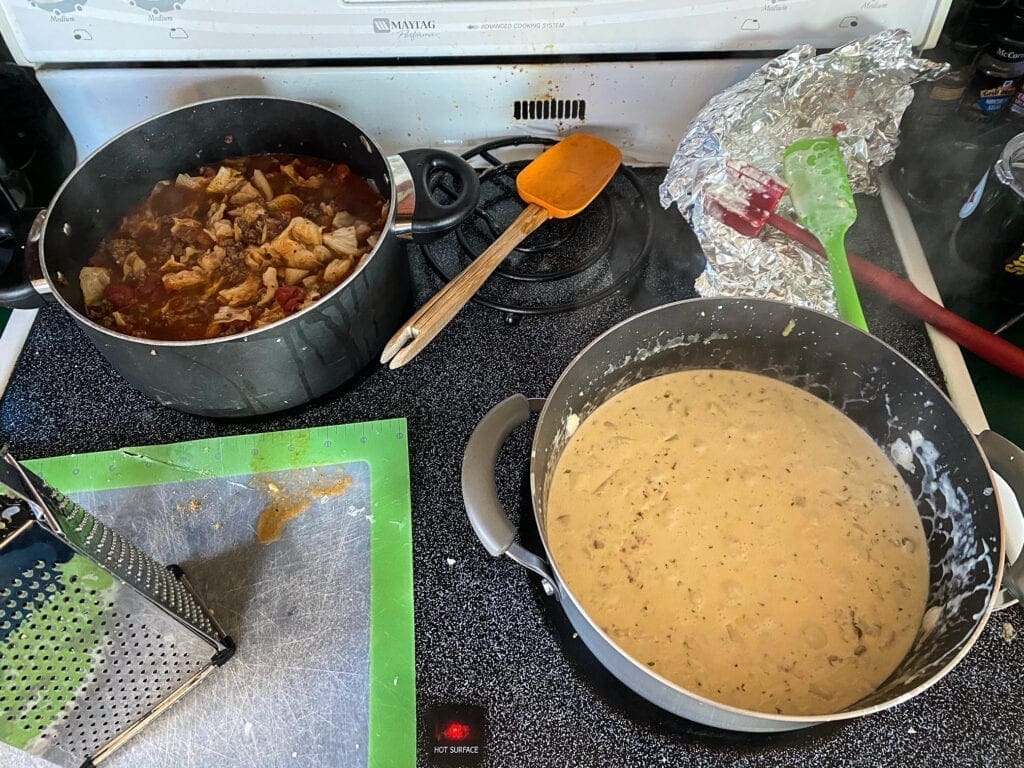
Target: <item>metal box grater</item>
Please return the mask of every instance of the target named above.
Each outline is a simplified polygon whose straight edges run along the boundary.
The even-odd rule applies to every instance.
[[[162,566],[14,460],[5,449],[0,449],[0,741],[69,768],[96,766],[147,723],[231,657],[235,647],[193,591],[179,568]]]

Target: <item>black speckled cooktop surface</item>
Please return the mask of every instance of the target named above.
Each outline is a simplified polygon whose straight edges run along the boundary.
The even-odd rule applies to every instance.
[[[279,415],[241,421],[218,421],[181,414],[153,403],[131,389],[108,365],[57,304],[42,310],[0,407],[0,432],[20,458],[394,417],[408,418],[412,477],[417,678],[421,765],[429,765],[425,726],[437,704],[475,704],[488,710],[488,766],[779,766],[1020,766],[1024,755],[1024,640],[1005,641],[1004,621],[1024,634],[1024,612],[1018,607],[996,614],[969,655],[945,678],[913,700],[880,714],[819,729],[774,736],[735,736],[686,723],[646,705],[590,664],[555,607],[546,604],[533,576],[507,559],[492,560],[475,539],[463,510],[459,479],[463,447],[479,418],[494,404],[514,392],[543,397],[575,354],[595,336],[633,313],[667,301],[694,296],[693,281],[703,266],[698,246],[677,213],[653,205],[663,169],[637,170],[656,220],[651,258],[631,289],[571,314],[531,317],[510,325],[499,311],[470,304],[417,360],[397,372],[375,367],[315,403]],[[864,294],[864,308],[871,330],[941,383],[922,324]],[[849,238],[850,249],[895,270],[898,258],[877,200],[858,200],[861,219]],[[523,427],[508,442],[499,461],[498,484],[505,505],[514,513],[522,508],[522,482],[528,459],[529,428]],[[417,305],[438,287],[418,248],[410,247]]]

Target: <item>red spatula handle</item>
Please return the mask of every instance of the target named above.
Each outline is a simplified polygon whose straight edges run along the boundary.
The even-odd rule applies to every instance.
[[[957,315],[923,294],[911,283],[853,254],[848,254],[849,264],[855,279],[935,328],[981,358],[1018,377],[1024,378],[1024,349]],[[821,256],[826,254],[816,237],[796,223],[772,212],[767,223]]]

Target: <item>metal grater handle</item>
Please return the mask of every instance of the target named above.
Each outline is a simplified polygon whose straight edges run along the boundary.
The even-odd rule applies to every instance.
[[[35,517],[55,534],[61,535],[60,527],[54,514],[29,477],[29,472],[16,461],[5,444],[0,449],[0,483],[8,488],[12,495],[25,503],[32,512]]]

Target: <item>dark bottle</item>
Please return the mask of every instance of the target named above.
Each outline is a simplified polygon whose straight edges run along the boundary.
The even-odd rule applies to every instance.
[[[930,59],[948,62],[951,68],[935,83],[924,82],[915,86],[915,95],[901,122],[900,143],[893,168],[893,178],[909,201],[919,209],[942,214],[954,214],[986,168],[992,163],[1013,131],[997,123],[985,125],[963,120],[956,114],[966,86],[972,77],[974,60],[991,37],[990,28],[971,23],[959,30],[956,39],[945,34],[937,47],[928,53]]]
[[[962,207],[950,241],[951,266],[957,270],[957,277],[964,291],[991,282],[998,277],[1004,265],[1016,255],[1024,238],[1024,132],[1010,140],[991,169],[986,172]]]
[[[1012,0],[966,0],[966,2],[952,2],[943,32],[954,39],[958,39],[964,29],[970,26],[984,26],[991,29],[1004,23],[1014,12],[1016,6]]]

